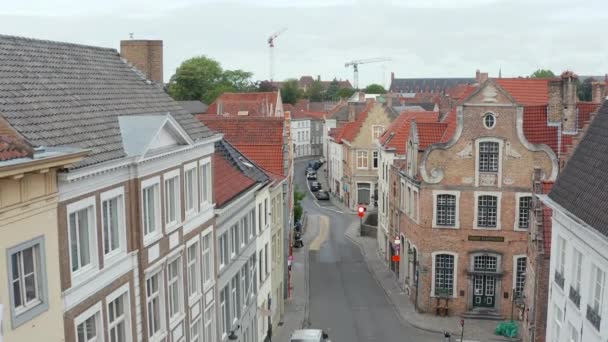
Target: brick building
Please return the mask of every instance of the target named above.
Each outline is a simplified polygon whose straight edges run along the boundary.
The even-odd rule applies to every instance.
[[[399,229],[403,243],[397,248],[391,239],[391,251],[401,254],[403,265],[396,265],[403,275],[404,286],[419,310],[430,312],[447,310],[449,314],[462,314],[466,317],[502,318],[511,316],[511,310],[517,306],[524,292],[526,265],[527,235],[529,230],[532,178],[536,169],[543,181],[554,182],[561,162],[579,130],[588,119],[588,114],[576,100],[575,74],[565,72],[561,77],[553,79],[493,79],[480,82],[479,86],[467,88],[463,95],[463,100],[440,121],[432,122],[413,119],[405,148],[406,164],[402,167],[392,166],[390,171],[398,175],[389,185],[399,194],[389,205],[389,210],[396,210]]]

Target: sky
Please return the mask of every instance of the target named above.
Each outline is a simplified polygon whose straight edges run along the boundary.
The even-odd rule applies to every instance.
[[[182,61],[195,56],[202,55],[218,60],[224,69],[240,69],[253,72],[256,80],[270,79],[268,36],[284,28],[288,29],[277,38],[275,50],[275,81],[304,75],[319,76],[324,80],[353,78],[353,70],[343,65],[352,60],[380,57],[391,58],[389,62],[360,65],[359,71],[360,86],[376,83],[389,87],[391,71],[399,78],[428,77],[474,77],[477,68],[495,78],[501,69],[503,77],[525,76],[540,68],[561,72],[569,69],[580,75],[603,75],[608,73],[608,44],[603,44],[606,36],[605,24],[608,19],[608,0],[598,0],[282,0],[28,0],[14,1],[4,0],[0,10],[0,34],[11,35],[108,47],[119,49],[120,39],[129,39],[129,32],[137,39],[161,39],[164,43],[164,77],[167,82]]]

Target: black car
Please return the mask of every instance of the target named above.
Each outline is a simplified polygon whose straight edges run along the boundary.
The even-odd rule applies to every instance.
[[[319,190],[315,193],[315,196],[317,200],[329,200],[329,193],[325,190],[321,190],[323,189]]]
[[[316,172],[316,169],[315,169],[311,166],[310,165],[306,168],[305,173],[306,174],[308,174],[310,172]]]
[[[308,171],[306,175],[308,180],[315,180],[317,179],[317,175],[315,171]]]
[[[316,171],[317,170],[324,164],[319,160],[313,160],[308,163],[308,168],[311,168]]]
[[[321,183],[314,181],[310,183],[310,188],[312,192],[315,192],[322,189]]]

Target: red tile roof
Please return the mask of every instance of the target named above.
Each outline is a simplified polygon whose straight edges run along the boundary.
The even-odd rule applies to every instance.
[[[224,158],[221,152],[215,152],[213,156],[213,179],[214,199],[218,207],[221,207],[235,197],[256,183],[256,181],[242,173],[237,167]]]
[[[250,159],[266,171],[281,175],[284,175],[283,162],[283,134],[284,118],[250,117],[230,117],[220,116],[198,115],[197,118],[203,122],[210,129],[224,134],[224,138],[227,140]]]
[[[440,141],[447,127],[447,123],[429,122],[420,122],[419,124],[416,119],[416,125],[418,134],[419,144],[419,150],[424,150],[430,145]]]
[[[529,142],[537,144],[545,144],[552,148],[557,155],[558,149],[558,127],[547,126],[547,105],[537,105],[535,106],[525,106],[523,114],[523,128],[524,134]]]
[[[325,114],[325,112],[305,111],[298,111],[294,110],[291,114],[292,119],[307,119],[320,120],[324,118]]]
[[[438,112],[422,111],[424,112],[402,112],[391,124],[380,138],[379,141],[381,145],[385,148],[395,149],[395,152],[400,155],[406,155],[406,142],[409,136],[412,119],[417,121],[415,122],[438,122]]]
[[[441,138],[440,142],[444,143],[450,140],[453,136],[456,130],[457,124],[457,115],[456,108],[453,108],[446,116],[443,121],[446,125],[446,129],[442,137]]]
[[[268,116],[274,113],[267,113],[271,105],[273,109],[277,102],[278,92],[264,92],[236,93],[226,92],[216,99],[207,109],[207,115],[217,115],[218,108],[218,104],[222,103],[222,113],[218,114],[237,115],[239,111],[247,111],[249,116]]]
[[[33,157],[33,150],[31,146],[23,140],[19,139],[15,137],[4,135],[0,135],[0,161],[5,161],[18,158],[29,157]]]
[[[504,89],[519,103],[526,106],[531,105],[546,105],[548,102],[548,84],[551,79],[531,78],[499,78],[494,81]]]
[[[361,113],[360,112],[354,122],[349,122],[343,126],[343,131],[340,137],[341,140],[345,140],[351,142],[355,139],[359,132],[365,120],[367,119],[369,112],[373,106],[374,102],[370,102]]]
[[[591,116],[590,114],[597,111],[601,105],[599,103],[585,102],[577,102],[578,117],[577,124],[579,129],[582,129],[586,123],[590,120]]]

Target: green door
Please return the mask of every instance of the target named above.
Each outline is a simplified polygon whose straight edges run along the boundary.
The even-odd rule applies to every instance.
[[[473,305],[476,307],[484,307],[493,308],[495,304],[495,277],[488,275],[474,275],[474,286]]]

